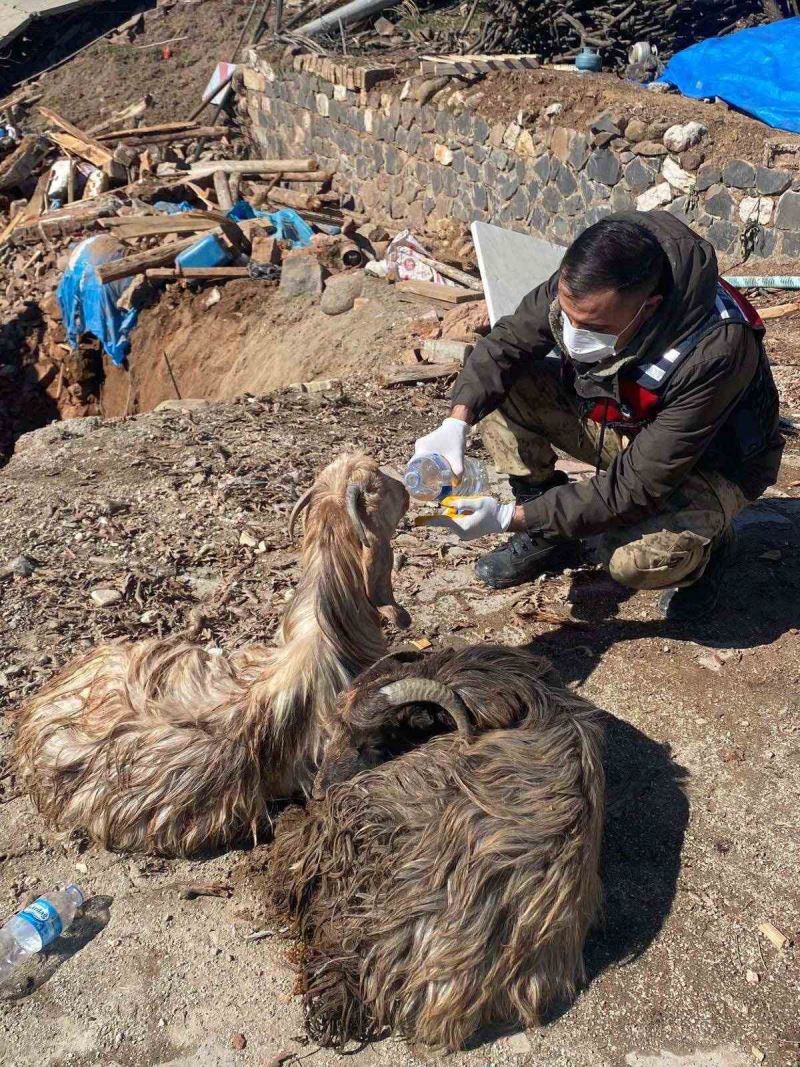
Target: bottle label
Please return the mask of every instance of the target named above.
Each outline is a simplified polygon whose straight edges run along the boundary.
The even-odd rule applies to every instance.
[[[60,915],[54,906],[44,898],[39,898],[19,913],[18,917],[29,923],[38,933],[44,946],[61,935],[62,931],[62,923]]]

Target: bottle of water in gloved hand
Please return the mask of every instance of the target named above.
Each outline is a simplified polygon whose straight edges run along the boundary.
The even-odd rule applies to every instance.
[[[456,485],[451,466],[441,454],[422,454],[414,457],[407,465],[404,475],[404,484],[410,496],[423,501],[435,502],[456,492],[461,496],[480,496],[484,494],[488,485],[488,476],[484,466],[480,461],[465,457],[463,475]]]
[[[61,935],[72,922],[78,910],[84,902],[84,894],[76,884],[69,884],[65,889],[40,897],[7,921],[0,931],[0,983],[8,979],[19,965],[30,956],[38,952]]]

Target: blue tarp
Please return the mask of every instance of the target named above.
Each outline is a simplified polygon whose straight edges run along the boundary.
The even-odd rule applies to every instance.
[[[684,95],[695,98],[719,97],[727,103],[777,129],[800,133],[800,82],[797,77],[797,66],[800,53],[800,16],[753,28],[742,30],[725,37],[709,39],[685,49],[672,57],[659,81],[674,85]]]
[[[123,279],[116,282],[100,283],[95,267],[122,257],[124,251],[123,246],[115,239],[107,235],[99,235],[82,240],[71,252],[67,267],[57,289],[57,296],[70,347],[76,347],[81,334],[88,332],[100,340],[103,349],[116,365],[122,364],[130,348],[129,336],[139,316],[136,310],[124,312],[117,308],[117,302],[131,279]]]

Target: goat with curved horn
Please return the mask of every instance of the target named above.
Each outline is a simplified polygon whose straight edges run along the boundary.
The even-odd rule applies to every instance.
[[[435,1048],[458,1049],[481,1027],[508,1023],[537,1024],[545,1005],[572,993],[584,977],[583,943],[601,900],[599,865],[604,795],[601,720],[597,711],[559,683],[547,662],[522,649],[477,646],[433,655],[410,664],[385,661],[366,670],[339,700],[341,721],[326,753],[331,788],[304,810],[291,809],[280,818],[267,872],[272,904],[295,920],[304,944],[301,981],[307,1030],[317,1042],[342,1048],[349,1040],[369,1041],[391,1031]],[[468,746],[430,709],[444,706],[456,690],[468,711],[475,735]]]
[[[333,461],[295,505],[290,523],[307,508],[301,580],[283,620],[279,647],[246,646],[229,655],[216,655],[180,637],[102,646],[66,669],[19,710],[15,755],[21,778],[41,812],[58,828],[83,828],[107,848],[185,855],[235,842],[268,826],[270,804],[308,793],[334,725],[337,694],[387,650],[380,619],[387,614],[400,626],[411,620],[395,602],[391,586],[391,538],[409,502],[402,484],[380,472],[377,463],[362,454],[349,454]],[[367,549],[350,513],[352,485],[361,487],[359,502],[373,541]]]
[[[382,687],[379,691],[393,707],[418,702],[431,703],[441,706],[451,717],[460,735],[467,739],[471,738],[473,732],[469,717],[469,710],[457,692],[450,687],[435,680],[416,676],[411,676]]]

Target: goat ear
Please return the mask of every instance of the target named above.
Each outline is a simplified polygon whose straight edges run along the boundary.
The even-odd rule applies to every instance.
[[[391,580],[394,559],[390,543],[385,538],[379,538],[372,543],[363,546],[361,556],[362,574],[367,598],[383,617],[399,628],[406,629],[411,623],[411,617],[395,600]]]
[[[358,483],[349,483],[346,490],[346,507],[348,515],[361,545],[365,547],[369,544],[369,540],[363,518],[364,510],[364,487]]]

